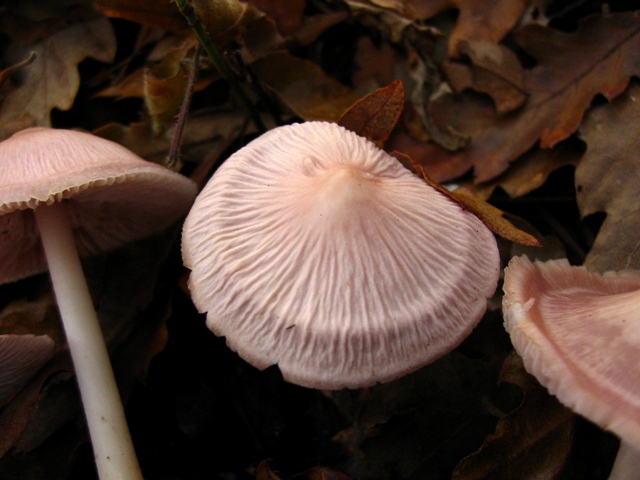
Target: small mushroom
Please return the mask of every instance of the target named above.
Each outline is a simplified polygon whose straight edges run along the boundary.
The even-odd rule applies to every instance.
[[[582,267],[571,267],[566,259],[532,263],[526,256],[513,258],[505,270],[503,309],[506,328],[518,353],[523,359],[526,369],[562,403],[595,423],[619,436],[622,443],[610,479],[640,479],[640,271],[609,272],[602,275],[591,273]]]
[[[165,229],[186,213],[197,193],[195,185],[188,179],[163,167],[145,161],[118,144],[81,132],[43,128],[31,128],[18,133],[0,143],[0,283],[10,282],[49,269],[81,394],[100,478],[142,479],[131,440],[121,401],[100,327],[78,256],[107,250]]]
[[[47,335],[40,335],[26,334],[22,335],[10,334],[0,335],[0,407],[6,405],[38,371],[46,362],[52,358],[55,352],[55,342]]]
[[[397,160],[362,137],[333,123],[310,122],[274,128],[231,156],[214,175],[198,197],[183,227],[183,260],[191,272],[189,287],[197,310],[207,313],[207,325],[216,335],[225,336],[229,346],[251,364],[261,369],[277,364],[286,380],[308,387],[328,389],[355,388],[393,380],[431,362],[452,350],[471,332],[486,310],[486,300],[496,288],[500,267],[495,237],[476,217],[403,167]]]

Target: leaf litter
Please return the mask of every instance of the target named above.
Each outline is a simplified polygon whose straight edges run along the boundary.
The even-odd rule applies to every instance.
[[[583,6],[554,1],[382,0],[361,1],[199,0],[193,5],[255,111],[248,113],[208,59],[201,56],[178,169],[202,185],[225,158],[260,133],[250,115],[256,112],[266,128],[303,120],[336,121],[396,155],[404,164],[481,216],[496,231],[508,232],[500,241],[504,265],[516,251],[534,255],[522,228],[546,245],[539,255],[567,256],[598,271],[638,267],[637,116],[640,16],[628,8],[591,2]],[[284,383],[275,368],[260,373],[248,367],[207,331],[186,294],[175,231],[86,262],[99,301],[117,373],[129,405],[134,440],[147,478],[304,478],[439,479],[514,478],[514,470],[531,478],[606,478],[616,448],[611,437],[567,412],[523,371],[502,327],[499,309],[494,307],[461,347],[434,364],[398,381],[354,392],[316,392]],[[81,0],[58,0],[45,5],[24,3],[0,10],[0,28],[5,36],[0,73],[0,139],[32,124],[93,130],[162,165],[172,145],[187,77],[191,75],[197,39],[172,2],[100,0],[95,5]],[[55,340],[56,354],[0,409],[1,478],[95,478],[71,368],[44,276],[1,287],[0,334],[46,334]],[[500,305],[499,291],[489,305]],[[503,222],[505,213],[517,226]]]

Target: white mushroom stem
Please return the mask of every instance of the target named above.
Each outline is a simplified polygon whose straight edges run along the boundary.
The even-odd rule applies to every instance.
[[[622,441],[611,472],[608,480],[640,480],[640,452],[628,443],[629,442]]]
[[[136,456],[126,420],[122,403],[103,336],[82,268],[69,220],[65,203],[55,203],[50,206],[40,206],[34,211],[45,252],[56,297],[75,369],[92,443],[100,480],[134,480],[143,478]]]

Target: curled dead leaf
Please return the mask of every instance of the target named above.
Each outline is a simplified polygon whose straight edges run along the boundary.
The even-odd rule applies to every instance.
[[[377,90],[359,100],[346,111],[338,120],[338,124],[371,141],[381,148],[390,135],[401,115],[404,105],[404,89],[403,84],[399,79],[388,86]]]
[[[352,105],[359,99],[356,93],[342,84],[326,75],[322,68],[310,61],[301,59],[286,52],[275,52],[253,63],[252,66],[258,78],[282,100],[295,113],[305,120],[321,120],[334,122]]]
[[[462,460],[455,469],[452,478],[456,480],[510,480],[516,478],[556,479],[566,463],[572,444],[575,415],[547,392],[535,379],[525,371],[520,358],[513,351],[505,360],[500,377],[502,382],[507,382],[517,385],[522,389],[524,396],[522,403],[516,410],[506,415],[499,420],[494,434],[488,436],[480,449]]]
[[[483,199],[467,189],[461,187],[453,191],[451,191],[434,181],[427,175],[422,166],[415,163],[410,157],[398,152],[391,152],[401,163],[426,181],[430,185],[459,204],[465,209],[477,216],[493,233],[500,237],[520,245],[531,247],[541,247],[540,242],[533,236],[521,230],[516,227],[504,217],[504,212],[484,201]]]

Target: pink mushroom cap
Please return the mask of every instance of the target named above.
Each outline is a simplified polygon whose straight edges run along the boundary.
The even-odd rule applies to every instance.
[[[186,220],[183,231],[183,259],[190,272],[189,288],[198,311],[207,313],[207,325],[216,335],[225,336],[229,346],[251,364],[261,369],[277,364],[286,380],[308,387],[331,389],[362,387],[395,379],[435,360],[455,348],[472,330],[486,311],[486,300],[496,289],[500,268],[495,237],[475,216],[404,168],[397,160],[362,137],[333,123],[310,122],[273,129],[231,156],[202,190]]]
[[[0,283],[5,283],[46,271],[47,266],[34,217],[29,210],[44,204],[66,201],[79,255],[88,255],[108,250],[167,228],[187,212],[197,193],[196,185],[185,177],[159,165],[144,160],[118,144],[89,134],[76,131],[37,127],[20,131],[0,144],[0,266]]]
[[[527,257],[514,257],[505,270],[503,309],[506,328],[518,353],[523,359],[526,368],[544,386],[565,405],[602,427],[613,432],[636,449],[640,449],[640,271],[609,272],[602,275],[594,274],[581,267],[572,267],[566,259],[532,263]]]

